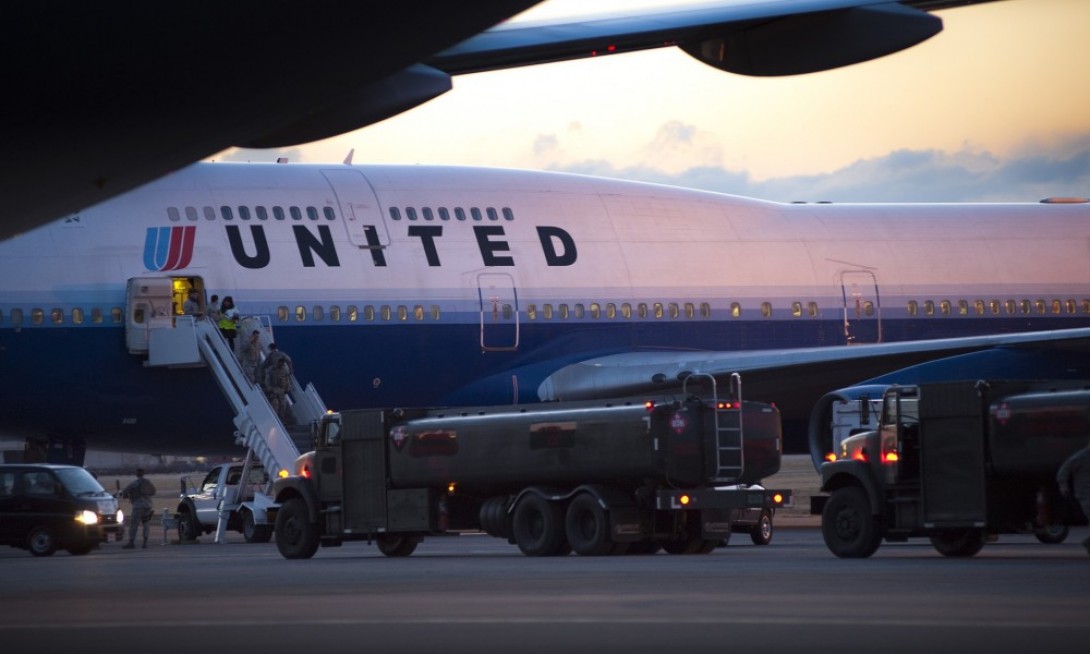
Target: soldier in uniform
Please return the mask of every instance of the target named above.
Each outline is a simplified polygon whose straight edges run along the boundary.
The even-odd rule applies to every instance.
[[[263,386],[263,381],[257,375],[258,368],[261,366],[262,358],[262,354],[260,340],[260,332],[257,330],[253,330],[248,341],[243,346],[240,355],[240,362],[245,373],[250,380],[254,383]]]
[[[143,548],[147,548],[150,526],[150,520],[152,513],[152,503],[151,498],[157,492],[150,480],[145,479],[143,469],[137,468],[136,473],[137,477],[121,491],[121,497],[129,499],[132,506],[130,519],[128,543],[122,549],[134,549],[137,529],[143,525]]]
[[[276,361],[266,368],[266,389],[270,402],[277,414],[286,425],[295,424],[287,398],[287,393],[291,387],[291,379],[292,375],[288,360],[284,357],[279,357]]]

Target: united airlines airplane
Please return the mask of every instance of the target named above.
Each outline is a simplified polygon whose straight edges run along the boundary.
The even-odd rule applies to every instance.
[[[7,436],[45,435],[83,440],[91,448],[182,454],[233,451],[231,413],[207,368],[148,367],[142,350],[152,316],[176,317],[189,290],[233,297],[242,315],[263,317],[279,346],[294,358],[297,378],[314,383],[330,408],[490,404],[617,396],[678,389],[687,373],[744,374],[749,398],[778,403],[788,423],[788,451],[806,448],[797,429],[823,392],[929,361],[906,376],[972,377],[997,371],[1017,376],[1090,378],[1085,349],[1090,330],[1090,202],[1074,200],[1006,205],[886,205],[782,204],[700,191],[566,174],[481,168],[198,163],[116,198],[0,243],[0,429]],[[157,297],[133,294],[157,286],[165,290]]]

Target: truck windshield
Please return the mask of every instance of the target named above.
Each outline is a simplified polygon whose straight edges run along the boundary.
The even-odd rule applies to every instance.
[[[918,424],[918,398],[912,397],[905,397],[894,394],[890,394],[885,397],[883,412],[883,425],[894,425],[899,423],[903,425],[913,425]]]

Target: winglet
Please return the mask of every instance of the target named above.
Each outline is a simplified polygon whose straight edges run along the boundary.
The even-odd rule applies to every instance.
[[[350,149],[343,162],[343,163],[347,165],[351,165],[354,153],[354,148]]]

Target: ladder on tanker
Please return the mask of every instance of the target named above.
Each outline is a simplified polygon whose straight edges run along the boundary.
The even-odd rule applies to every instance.
[[[720,400],[715,376],[707,373],[694,373],[684,378],[683,391],[689,380],[698,377],[710,380],[714,410],[713,428],[715,436],[710,465],[710,481],[717,483],[734,483],[744,475],[743,407],[741,379],[739,373],[731,373],[728,399]]]

